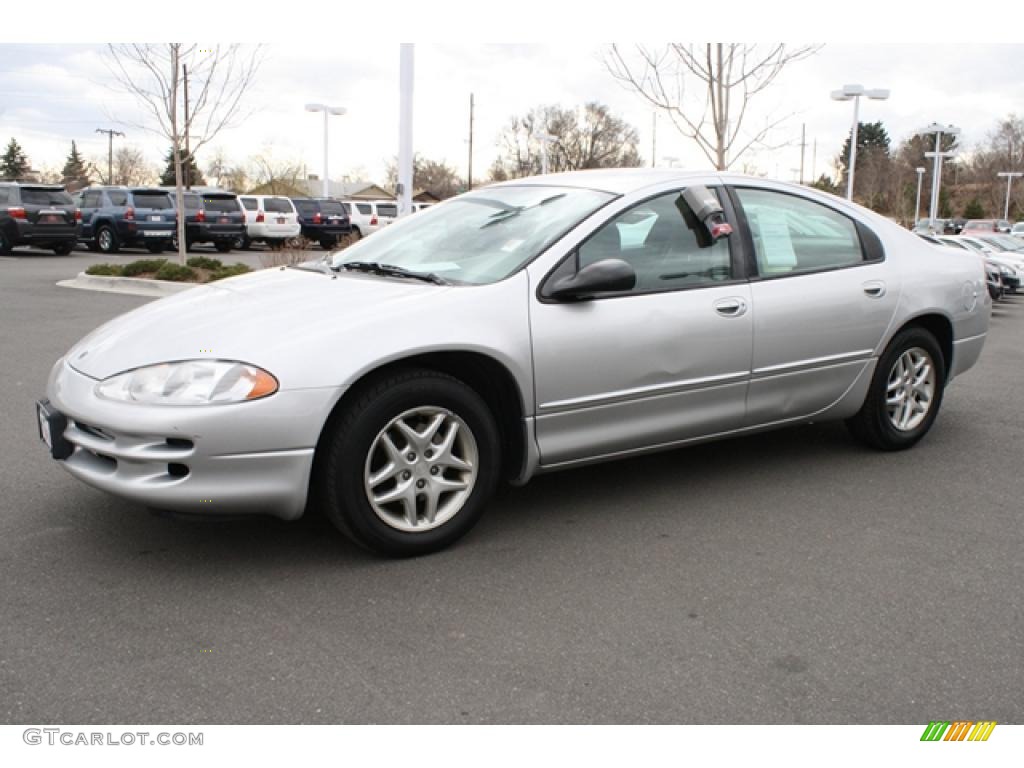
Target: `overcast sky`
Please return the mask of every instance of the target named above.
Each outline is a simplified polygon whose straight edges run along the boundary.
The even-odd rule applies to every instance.
[[[753,128],[769,117],[792,115],[773,135],[774,143],[790,143],[782,149],[761,151],[749,158],[762,173],[795,181],[799,169],[801,125],[806,125],[805,177],[827,172],[849,131],[853,104],[830,101],[829,91],[850,82],[892,90],[889,101],[861,101],[861,121],[882,120],[895,143],[933,120],[962,127],[962,142],[970,147],[982,141],[1000,118],[1024,108],[1024,79],[1020,75],[1024,46],[1007,44],[839,44],[826,44],[816,56],[793,64],[754,104],[747,123]],[[653,111],[637,96],[617,83],[604,68],[601,43],[464,44],[452,42],[415,45],[414,148],[425,157],[448,162],[462,174],[467,170],[468,95],[475,94],[474,176],[479,180],[496,156],[496,139],[509,118],[539,105],[554,104],[571,107],[599,100],[638,129],[644,161],[651,162]],[[250,116],[244,123],[221,133],[198,158],[204,170],[213,149],[222,148],[231,162],[242,163],[254,153],[268,152],[278,159],[304,162],[310,174],[322,172],[322,116],[304,112],[303,105],[311,100],[347,107],[348,115],[330,118],[330,176],[356,172],[382,183],[386,162],[398,153],[398,41],[366,41],[350,35],[343,45],[268,43],[258,79],[243,101]],[[0,44],[0,144],[15,136],[37,169],[62,167],[73,138],[86,157],[105,158],[107,140],[94,129],[112,127],[128,134],[114,142],[139,146],[154,165],[161,165],[166,142],[134,126],[145,119],[133,97],[115,90],[104,44]],[[674,155],[686,169],[710,167],[700,151],[662,118],[658,120],[656,161]]]

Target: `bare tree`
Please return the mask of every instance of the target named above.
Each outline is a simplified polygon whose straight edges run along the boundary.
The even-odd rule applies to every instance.
[[[636,45],[636,58],[625,56],[617,45],[611,45],[604,57],[605,66],[613,77],[667,115],[680,133],[694,140],[716,169],[725,171],[754,146],[765,146],[769,133],[792,115],[768,120],[751,131],[745,127],[751,102],[774,82],[787,65],[816,53],[822,46],[800,46],[792,49],[781,43],[768,47],[734,43],[709,43],[700,45],[672,43],[659,50]],[[686,86],[689,80],[694,80],[698,86],[689,94]]]
[[[135,97],[148,119],[135,126],[171,141],[175,168],[177,210],[183,210],[182,157],[186,138],[189,152],[194,157],[197,150],[243,118],[242,99],[254,79],[261,60],[261,49],[258,45],[250,51],[237,44],[204,48],[191,44],[170,43],[166,44],[125,44],[109,46],[109,66],[121,89]],[[185,264],[184,216],[178,216],[179,261]],[[183,91],[188,88],[187,102],[182,103]]]
[[[275,156],[270,148],[266,147],[263,152],[251,158],[249,165],[249,174],[254,186],[260,188],[262,194],[281,195],[302,195],[303,167],[301,161],[284,160]]]
[[[160,176],[155,167],[146,161],[145,155],[139,147],[135,145],[119,146],[113,153],[112,178],[107,177],[107,157],[91,156],[89,162],[89,170],[98,177],[100,183],[106,185],[112,184],[121,185],[139,185],[155,183]]]

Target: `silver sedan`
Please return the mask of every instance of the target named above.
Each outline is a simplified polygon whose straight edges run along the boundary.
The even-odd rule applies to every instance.
[[[448,546],[474,526],[499,480],[522,484],[538,473],[805,422],[841,418],[861,441],[885,451],[907,448],[923,437],[937,417],[946,385],[976,362],[987,334],[990,306],[982,262],[935,248],[871,211],[808,188],[737,175],[651,170],[584,171],[517,180],[473,191],[403,220],[323,260],[225,280],[143,306],[91,332],[56,363],[37,409],[40,433],[63,468],[86,483],[150,507],[207,515],[249,513],[295,519],[314,503],[350,538],[376,552],[400,557]]]

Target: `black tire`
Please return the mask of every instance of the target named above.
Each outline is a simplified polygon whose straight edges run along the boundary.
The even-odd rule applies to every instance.
[[[10,240],[4,232],[0,231],[0,254],[5,255],[9,255],[12,251],[12,245]]]
[[[912,326],[900,331],[892,340],[879,360],[865,401],[858,413],[846,421],[847,426],[855,437],[869,446],[886,451],[903,450],[916,444],[929,430],[937,417],[942,401],[946,379],[946,366],[940,347],[934,336],[924,328]],[[911,429],[898,429],[888,412],[887,397],[891,378],[895,372],[895,366],[904,354],[912,350],[921,350],[929,358],[934,378],[934,382],[924,418]]]
[[[319,240],[319,244],[323,250],[330,250],[335,248],[337,244],[337,239],[332,237],[324,237]]]
[[[361,231],[357,228],[353,227],[351,233],[351,237],[353,241],[357,241],[361,239],[362,235]]]
[[[215,246],[216,250],[221,253],[229,253],[232,249],[234,243],[230,241],[216,241]]]
[[[99,251],[105,254],[114,254],[118,252],[120,248],[120,244],[113,228],[108,225],[103,225],[98,228],[96,232],[96,242]]]
[[[151,253],[156,254],[162,253],[166,249],[166,244],[163,242],[147,242],[146,245],[147,250]]]
[[[249,250],[252,244],[252,240],[248,236],[247,234],[242,234],[234,243],[234,247],[240,250]]]
[[[409,369],[379,378],[357,389],[327,425],[318,450],[314,492],[320,506],[337,529],[357,544],[377,554],[395,557],[406,557],[427,554],[449,546],[469,531],[481,517],[499,479],[501,460],[501,449],[495,420],[485,402],[474,390],[455,378],[431,370]],[[392,420],[410,410],[427,407],[443,409],[463,422],[474,442],[477,453],[477,474],[468,495],[450,518],[435,527],[416,532],[403,531],[388,522],[373,509],[365,489],[364,473],[369,471],[370,456],[379,435]]]
[[[72,241],[55,244],[52,249],[57,256],[68,256],[74,249],[76,244]]]
[[[269,249],[274,250],[281,250],[285,245],[285,239],[275,238],[273,239],[267,239],[265,243]]]

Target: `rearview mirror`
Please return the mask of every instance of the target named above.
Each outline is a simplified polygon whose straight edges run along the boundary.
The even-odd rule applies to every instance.
[[[627,291],[633,289],[636,283],[636,274],[633,268],[622,259],[608,258],[589,264],[573,274],[557,279],[548,292],[549,297],[564,301],[573,301],[591,298],[597,293]]]

